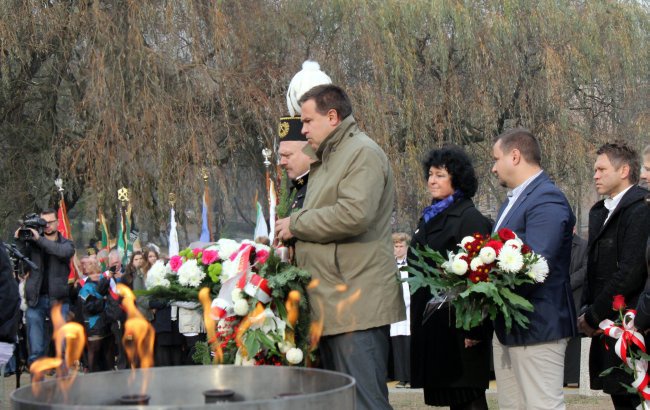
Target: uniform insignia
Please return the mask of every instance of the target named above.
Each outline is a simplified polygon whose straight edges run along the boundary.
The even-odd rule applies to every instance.
[[[289,132],[290,128],[290,126],[288,122],[286,121],[281,121],[279,125],[278,133],[280,138],[283,138],[287,136]]]

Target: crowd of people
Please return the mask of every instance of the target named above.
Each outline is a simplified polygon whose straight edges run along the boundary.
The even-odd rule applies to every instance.
[[[478,189],[478,180],[470,157],[461,147],[447,146],[429,151],[422,164],[430,200],[412,234],[390,232],[395,196],[392,171],[386,153],[357,125],[347,93],[327,79],[294,97],[298,115],[290,118],[280,135],[281,166],[288,171],[297,194],[289,215],[274,222],[276,238],[291,246],[292,262],[311,273],[314,285],[307,289],[314,320],[323,324],[319,344],[320,366],[355,376],[357,409],[390,409],[386,380],[392,344],[393,374],[400,387],[423,388],[425,404],[458,409],[487,409],[486,393],[493,363],[500,409],[564,409],[564,384],[575,381],[575,364],[580,336],[593,338],[589,359],[591,387],[611,395],[615,409],[635,408],[641,400],[624,388],[633,378],[618,368],[603,377],[600,372],[619,363],[611,340],[603,336],[598,324],[619,314],[610,308],[614,295],[623,295],[631,308],[639,304],[637,324],[644,330],[650,323],[650,291],[647,262],[650,215],[647,190],[639,185],[640,179],[650,183],[650,145],[640,156],[624,142],[602,144],[594,159],[594,183],[602,198],[590,210],[587,243],[576,236],[576,219],[567,198],[544,170],[541,147],[534,133],[520,127],[497,136],[492,147],[493,175],[508,194],[494,221],[483,215],[472,200]],[[64,311],[85,324],[89,338],[85,362],[91,372],[128,366],[120,343],[123,315],[111,291],[111,281],[119,281],[137,290],[143,288],[148,269],[161,257],[155,248],[134,252],[124,268],[115,249],[108,256],[108,270],[101,272],[96,255],[82,257],[82,273],[70,294],[67,281],[68,263],[75,250],[71,243],[56,232],[56,212],[48,209],[41,214],[47,225],[41,236],[34,229],[30,239],[18,241],[23,252],[42,268],[39,274],[29,274],[24,284],[29,362],[46,353],[48,342],[43,324],[54,301],[62,302]],[[401,280],[409,276],[404,269],[416,248],[428,247],[444,254],[455,249],[464,237],[477,233],[490,234],[507,227],[548,262],[549,274],[544,282],[516,287],[515,292],[533,305],[527,328],[514,324],[508,332],[501,316],[466,331],[455,327],[455,313],[446,300],[439,300],[426,288],[412,294]],[[156,329],[156,365],[191,364],[191,346],[205,335],[198,329],[179,329],[177,306],[167,301],[138,298],[138,307]],[[346,306],[345,314],[333,314],[342,306]]]
[[[123,267],[121,255],[116,248],[103,252],[90,245],[79,258],[78,277],[72,282],[68,281],[69,264],[75,251],[71,242],[61,236],[57,231],[56,211],[50,209],[42,211],[41,216],[47,223],[42,236],[34,229],[31,239],[21,240],[16,232],[17,242],[24,255],[34,263],[38,269],[30,269],[26,275],[14,275],[8,258],[6,263],[0,264],[3,271],[3,296],[10,307],[15,305],[17,309],[3,310],[7,314],[2,326],[1,341],[11,344],[16,343],[16,334],[21,325],[25,332],[26,357],[20,358],[21,349],[16,349],[10,360],[6,360],[5,376],[10,376],[18,370],[22,360],[27,369],[36,360],[42,357],[54,355],[55,347],[52,342],[53,323],[51,315],[52,307],[59,305],[65,321],[75,321],[84,325],[87,339],[83,356],[78,364],[79,370],[91,372],[127,368],[129,365],[122,342],[124,324],[126,317],[116,290],[116,284],[121,283],[136,291],[145,290],[147,273],[155,263],[166,263],[166,258],[155,244],[133,251],[127,264]],[[139,296],[137,300],[137,307],[144,317],[151,322],[156,332],[155,349],[155,362],[157,366],[168,366],[192,364],[192,348],[197,341],[205,338],[205,332],[202,327],[184,329],[178,314],[179,307],[175,302]],[[102,253],[105,260],[106,270],[101,268]],[[188,308],[197,309],[198,303]],[[0,252],[3,257],[8,255],[4,252]],[[16,297],[9,300],[9,294]]]

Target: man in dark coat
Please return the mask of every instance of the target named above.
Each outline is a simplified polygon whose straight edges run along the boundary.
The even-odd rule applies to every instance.
[[[602,370],[621,365],[621,360],[616,356],[614,346],[615,340],[603,335],[598,324],[605,319],[617,320],[619,314],[611,308],[614,295],[623,295],[628,306],[635,306],[646,281],[645,251],[650,227],[650,209],[643,203],[648,191],[638,186],[640,165],[637,154],[624,144],[609,143],[602,146],[597,152],[594,178],[598,194],[607,197],[593,205],[589,215],[588,267],[581,312],[578,322],[579,330],[594,339],[591,344],[589,362],[591,388],[610,394],[615,408],[634,408],[640,403],[638,395],[628,393],[621,383],[631,384],[632,380],[622,369],[616,369],[606,376],[600,377]]]
[[[14,276],[10,260],[5,249],[4,244],[0,240],[0,342],[8,343],[13,345],[16,341],[16,336],[20,315],[20,299],[17,282]]]
[[[302,151],[307,144],[305,136],[301,133],[302,123],[299,117],[282,117],[279,128],[279,136],[280,140],[279,147],[280,165],[287,173],[292,185],[290,196],[292,200],[289,210],[290,213],[301,209],[306,195],[310,164],[314,161]]]
[[[26,314],[27,334],[29,350],[28,364],[45,355],[49,342],[49,336],[46,327],[46,320],[50,315],[50,309],[56,303],[62,303],[61,313],[65,319],[69,309],[69,290],[68,285],[69,263],[75,251],[73,243],[58,232],[58,222],[56,210],[47,209],[41,212],[40,216],[45,222],[42,235],[33,228],[28,228],[31,232],[31,238],[26,240],[20,239],[19,230],[15,232],[18,247],[38,268],[30,271],[25,283],[25,294],[28,306]]]
[[[497,338],[493,339],[495,374],[497,379],[499,407],[503,409],[565,409],[563,386],[564,358],[568,338],[576,335],[576,315],[570,285],[569,271],[572,235],[575,219],[567,199],[541,168],[541,151],[538,141],[530,131],[519,128],[500,135],[493,147],[494,166],[492,170],[498,178],[501,185],[510,189],[509,199],[500,210],[495,229],[508,228],[515,232],[532,250],[546,258],[549,266],[549,275],[543,283],[521,286],[516,289],[517,293],[531,302],[535,311],[526,314],[529,320],[528,329],[515,325],[507,334],[503,318],[498,316],[494,325]]]
[[[571,286],[576,311],[580,311],[580,306],[587,267],[587,241],[578,235],[577,235],[575,228],[572,242],[571,261],[569,270]],[[567,346],[565,357],[565,362],[564,383],[567,385],[576,385],[579,383],[581,346],[581,338],[577,336],[570,339]]]

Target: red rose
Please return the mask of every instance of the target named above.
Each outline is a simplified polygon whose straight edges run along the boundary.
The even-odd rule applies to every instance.
[[[521,249],[521,253],[524,254],[528,254],[532,252],[532,250],[528,245],[524,244]]]
[[[626,307],[625,300],[624,296],[619,294],[620,295],[615,295],[613,298],[612,309],[616,311],[621,311]]]
[[[498,235],[500,239],[504,242],[508,240],[515,239],[516,237],[515,233],[511,230],[507,228],[502,228],[498,231]]]

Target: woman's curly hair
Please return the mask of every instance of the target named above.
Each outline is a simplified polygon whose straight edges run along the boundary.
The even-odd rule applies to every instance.
[[[452,187],[456,190],[461,190],[466,198],[471,198],[475,195],[478,188],[478,182],[472,162],[468,155],[462,148],[453,145],[449,145],[429,152],[422,162],[425,179],[428,179],[430,167],[443,168],[450,174]]]

